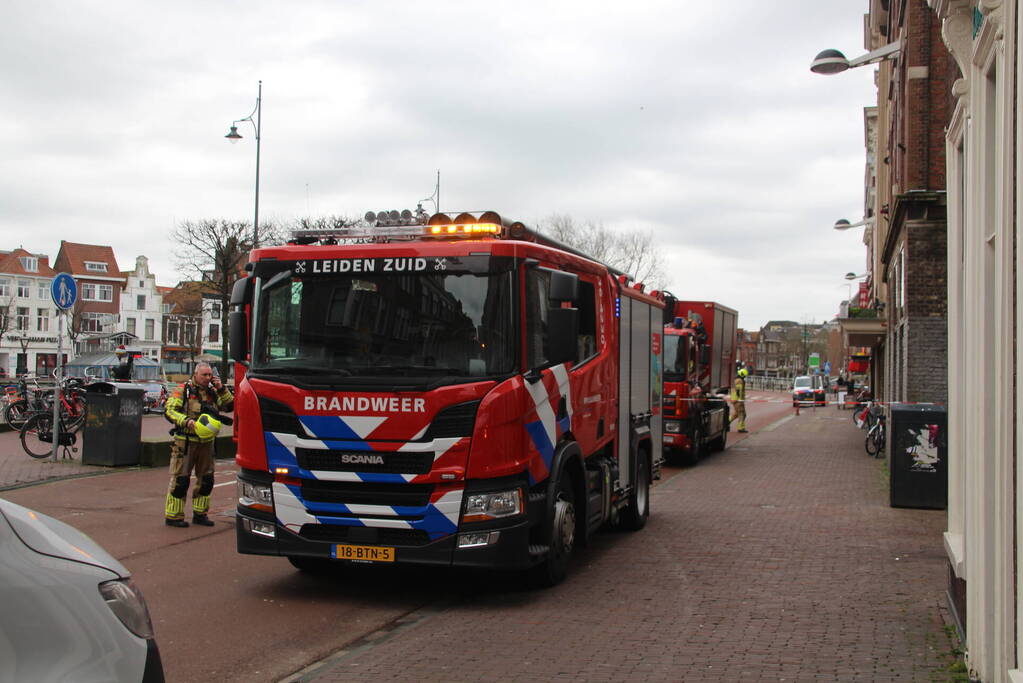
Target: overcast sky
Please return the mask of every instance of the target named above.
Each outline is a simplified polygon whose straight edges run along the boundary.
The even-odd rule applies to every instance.
[[[250,115],[263,79],[260,216],[279,219],[410,207],[432,194],[438,169],[443,211],[491,209],[531,224],[557,212],[617,229],[652,230],[668,264],[668,288],[682,298],[715,300],[738,310],[740,326],[755,329],[771,319],[819,322],[833,318],[849,290],[843,274],[866,269],[862,230],[833,231],[836,218],[862,219],[864,167],[863,108],[875,102],[872,66],[825,78],[807,68],[820,49],[838,48],[851,57],[862,54],[865,0],[719,0],[707,3],[643,0],[622,3],[335,0],[290,2],[188,0],[166,3],[7,0],[0,11],[0,225],[0,250],[22,247],[55,258],[61,239],[112,246],[123,270],[144,254],[162,286],[178,282],[169,233],[182,220],[205,218],[253,220],[255,145],[250,124],[239,124],[244,140],[232,146],[223,139],[232,121]]]

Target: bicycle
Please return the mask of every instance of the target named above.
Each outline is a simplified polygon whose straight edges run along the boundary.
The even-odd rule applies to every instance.
[[[46,405],[37,382],[30,392],[26,379],[21,379],[18,384],[18,389],[8,393],[6,398],[8,402],[4,410],[4,418],[7,424],[15,429],[19,429],[33,413],[42,411]]]
[[[23,448],[27,454],[36,459],[43,459],[49,457],[53,450],[53,413],[39,412],[30,416],[23,425],[20,432],[20,439]],[[67,430],[64,425],[63,416],[60,417],[58,445],[62,448],[62,458],[74,458],[70,453],[77,452],[75,445],[77,439],[76,434]]]
[[[886,441],[886,419],[884,414],[878,410],[876,414],[870,409],[868,418],[872,423],[868,429],[867,435],[865,441],[865,449],[868,455],[875,457],[883,457]]]

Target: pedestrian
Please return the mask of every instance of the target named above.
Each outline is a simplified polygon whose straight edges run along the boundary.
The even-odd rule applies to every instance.
[[[188,527],[189,523],[184,518],[184,502],[189,486],[190,474],[194,471],[196,482],[192,495],[193,524],[213,526],[214,522],[209,519],[208,513],[213,485],[214,465],[214,440],[221,426],[220,410],[228,411],[232,409],[233,395],[214,374],[212,367],[206,363],[198,363],[191,379],[178,386],[166,402],[165,416],[174,426],[170,465],[170,482],[165,504],[165,522],[167,526]]]
[[[746,378],[748,371],[744,368],[740,368],[734,381],[730,399],[733,401],[734,412],[729,421],[730,423],[738,419],[738,433],[747,433],[745,422],[746,416],[745,406],[746,394]]]

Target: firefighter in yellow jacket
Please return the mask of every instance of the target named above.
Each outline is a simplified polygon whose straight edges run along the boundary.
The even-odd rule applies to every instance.
[[[184,504],[189,485],[190,474],[194,471],[196,482],[192,495],[192,523],[205,526],[214,526],[208,515],[214,478],[214,440],[222,425],[218,411],[231,410],[233,401],[231,393],[214,374],[210,364],[200,363],[196,367],[192,378],[178,387],[166,401],[165,417],[174,424],[170,466],[170,482],[165,505],[165,521],[168,526],[185,527],[190,525],[184,518]]]
[[[734,381],[732,392],[730,397],[733,403],[734,413],[730,419],[730,422],[738,419],[738,433],[744,433],[748,432],[745,425],[746,413],[745,409],[746,391],[746,377],[749,371],[744,368],[740,368]]]

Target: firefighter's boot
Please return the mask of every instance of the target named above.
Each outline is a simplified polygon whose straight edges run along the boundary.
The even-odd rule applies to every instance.
[[[192,519],[192,523],[197,525],[206,526],[214,526],[215,524],[206,514],[194,513]]]

